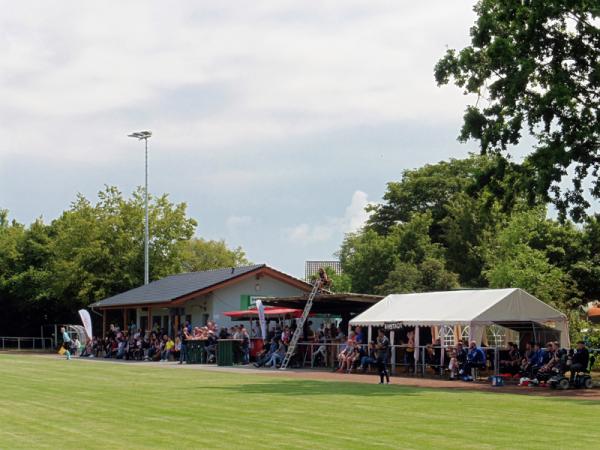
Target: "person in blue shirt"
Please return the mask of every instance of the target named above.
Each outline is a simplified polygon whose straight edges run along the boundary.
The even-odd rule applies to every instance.
[[[523,365],[523,369],[521,372],[521,376],[528,376],[531,378],[533,378],[541,366],[542,367],[544,364],[544,353],[541,348],[539,342],[535,342],[532,346],[533,347],[527,359],[527,363]]]
[[[486,357],[485,353],[482,349],[478,347],[475,341],[471,341],[469,345],[469,350],[467,354],[467,360],[460,372],[463,377],[463,381],[473,381],[472,372],[472,368],[485,368],[486,364]]]
[[[359,326],[357,326],[354,331],[355,331],[355,342],[358,344],[363,344],[364,342],[364,338],[362,330],[363,329]]]

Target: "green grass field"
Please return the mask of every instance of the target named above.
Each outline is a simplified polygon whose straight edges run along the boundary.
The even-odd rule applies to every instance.
[[[34,356],[0,355],[0,448],[56,449],[135,448],[284,448],[315,449],[344,448],[475,448],[519,448],[536,449],[559,448],[600,448],[600,402],[592,401],[464,391],[450,391],[352,383],[310,381],[272,376],[224,373],[168,367],[152,367],[142,364],[116,364],[43,358]]]

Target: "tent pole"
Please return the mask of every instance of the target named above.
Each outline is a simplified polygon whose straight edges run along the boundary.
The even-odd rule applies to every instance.
[[[444,373],[445,351],[445,336],[446,328],[447,327],[443,326],[442,327],[438,327],[438,337],[440,341],[440,375],[442,376]]]
[[[415,326],[414,329],[414,372],[415,376],[417,375],[419,356],[420,334],[420,330],[419,326]]]
[[[391,373],[395,375],[396,357],[396,351],[394,346],[395,338],[395,331],[391,329],[390,333],[391,351]]]
[[[497,344],[497,342],[495,342],[494,355],[494,374],[495,376],[499,376],[499,352]]]

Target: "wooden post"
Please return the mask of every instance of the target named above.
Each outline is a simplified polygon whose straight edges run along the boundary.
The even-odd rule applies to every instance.
[[[151,306],[150,308],[149,306],[147,311],[148,317],[147,332],[152,330],[152,323]]]
[[[102,331],[102,338],[104,339],[106,336],[106,326],[107,312],[105,308],[103,311]]]
[[[179,309],[177,308],[175,309],[174,324],[174,337],[177,337],[177,335],[179,331],[180,326],[179,325]]]
[[[128,311],[125,307],[123,310],[123,324],[122,331],[124,331],[128,329],[127,321]]]

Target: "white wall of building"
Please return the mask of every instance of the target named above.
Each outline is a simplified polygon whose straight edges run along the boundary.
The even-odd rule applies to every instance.
[[[204,321],[205,314],[208,314],[208,320],[212,320],[216,322],[219,327],[230,327],[234,324],[224,313],[230,311],[240,310],[242,296],[269,297],[302,295],[305,291],[263,274],[259,279],[254,276],[245,279],[217,290],[205,296],[191,300],[185,304],[185,313],[192,316],[192,326],[202,326]]]

